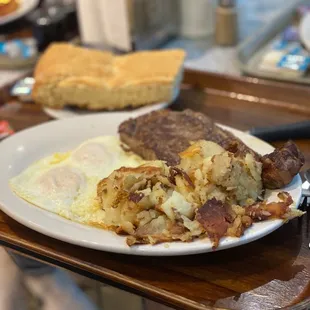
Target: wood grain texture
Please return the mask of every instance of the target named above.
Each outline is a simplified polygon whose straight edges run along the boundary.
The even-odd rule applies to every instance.
[[[268,236],[244,246],[228,250],[194,256],[153,258],[128,256],[85,249],[44,236],[20,225],[0,211],[0,243],[31,256],[72,270],[180,309],[269,309],[278,308],[305,309],[310,297],[309,220],[308,215],[290,222]],[[178,100],[172,105],[172,109],[178,110],[189,108],[206,113],[218,122],[244,130],[257,126],[273,125],[310,119],[310,90],[300,87],[249,79],[233,79],[213,74],[202,74],[191,71],[186,73],[184,87]],[[23,104],[17,101],[11,101],[0,106],[0,115],[2,119],[7,119],[17,131],[35,124],[50,120],[38,107],[32,104]],[[304,169],[310,166],[310,140],[295,141],[306,155],[307,162]],[[253,101],[249,96],[259,99]]]

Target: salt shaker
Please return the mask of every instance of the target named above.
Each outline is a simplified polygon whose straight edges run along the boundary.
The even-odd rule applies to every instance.
[[[192,38],[196,38],[208,36],[214,32],[214,21],[213,17],[214,11],[212,3],[212,0],[197,0],[193,1],[185,0],[180,1],[180,34],[185,37]]]
[[[219,0],[216,12],[215,40],[218,45],[228,46],[234,45],[237,43],[238,37],[237,16],[237,12],[234,0]]]

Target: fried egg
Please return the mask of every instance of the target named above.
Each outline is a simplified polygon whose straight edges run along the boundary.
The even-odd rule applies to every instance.
[[[104,227],[104,223],[105,213],[100,207],[96,199],[97,184],[102,179],[108,176],[115,170],[123,166],[130,167],[135,167],[145,163],[140,157],[130,152],[124,151],[118,138],[114,136],[102,136],[85,141],[73,150],[63,153],[56,153],[40,160],[31,165],[17,176],[10,180],[10,187],[18,196],[30,203],[41,208],[59,215],[71,220],[86,224]]]

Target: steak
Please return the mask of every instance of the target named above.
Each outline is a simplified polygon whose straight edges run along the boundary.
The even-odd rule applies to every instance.
[[[258,161],[261,157],[248,147],[239,139],[229,132],[214,124],[213,120],[201,113],[186,110],[182,112],[177,112],[166,110],[159,110],[136,118],[132,118],[122,123],[119,128],[120,137],[121,141],[128,145],[132,151],[148,160],[154,160],[158,159],[166,161],[168,165],[177,165],[180,159],[178,154],[190,146],[190,142],[201,140],[207,140],[212,141],[222,146],[223,148],[239,155],[248,153],[252,153]]]
[[[202,140],[206,140],[214,142],[218,144],[228,151],[242,157],[249,153],[251,153],[257,161],[261,161],[263,165],[262,176],[263,183],[265,188],[273,189],[280,188],[290,183],[295,175],[299,172],[305,161],[304,157],[295,144],[291,141],[287,142],[284,146],[263,157],[258,154],[231,133],[218,126],[207,115],[189,110],[178,112],[166,110],[160,110],[143,115],[136,118],[132,118],[122,123],[119,127],[119,132],[121,141],[128,145],[130,150],[147,160],[155,160],[157,159],[166,161],[168,165],[173,166],[178,164],[180,159],[178,154],[190,146],[191,142]]]
[[[298,174],[301,168],[305,164],[305,159],[303,155],[293,141],[288,141],[281,147],[274,150],[275,151],[262,157],[263,169],[262,174],[264,186],[269,189],[274,189],[281,188],[290,183],[295,175]]]

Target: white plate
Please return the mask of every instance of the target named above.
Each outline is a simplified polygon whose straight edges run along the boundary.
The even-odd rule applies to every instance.
[[[39,2],[39,0],[20,0],[20,4],[19,8],[15,11],[9,14],[2,17],[0,17],[0,25],[3,25],[7,23],[15,20],[22,17],[34,9],[35,9]]]
[[[2,210],[15,220],[32,229],[51,237],[74,244],[90,248],[119,253],[135,255],[163,256],[193,254],[213,251],[209,239],[199,240],[188,243],[179,242],[160,244],[155,246],[147,245],[128,247],[125,242],[125,237],[119,236],[112,232],[81,225],[62,218],[32,205],[21,199],[11,192],[8,183],[9,179],[18,174],[33,162],[52,153],[65,151],[73,148],[87,139],[101,135],[113,135],[117,134],[118,125],[123,121],[129,118],[132,114],[106,113],[77,117],[64,120],[51,121],[44,124],[27,129],[12,136],[0,143],[0,206]],[[280,220],[273,220],[254,224],[241,238],[234,238],[228,237],[221,240],[218,250],[238,246],[260,238],[272,232],[284,223]],[[271,152],[273,148],[268,144],[243,132],[229,128],[228,129],[259,153],[263,154]],[[301,176],[296,176],[290,185],[284,189],[291,194],[297,206],[301,197]],[[274,198],[277,192],[273,191],[269,194]]]
[[[172,102],[172,100],[170,103],[164,102],[166,103],[159,103],[142,107],[140,108],[134,109],[131,111],[126,111],[108,112],[110,111],[104,112],[92,111],[79,109],[75,109],[68,107],[62,108],[64,109],[59,109],[43,108],[44,112],[51,117],[57,119],[65,119],[74,117],[78,116],[89,115],[94,115],[100,113],[105,113],[108,115],[111,113],[116,113],[121,114],[125,113],[125,115],[131,114],[132,117],[148,113],[152,111],[163,109],[167,108]]]
[[[306,13],[302,18],[299,25],[299,33],[300,39],[305,46],[308,51],[310,51],[310,13]]]

